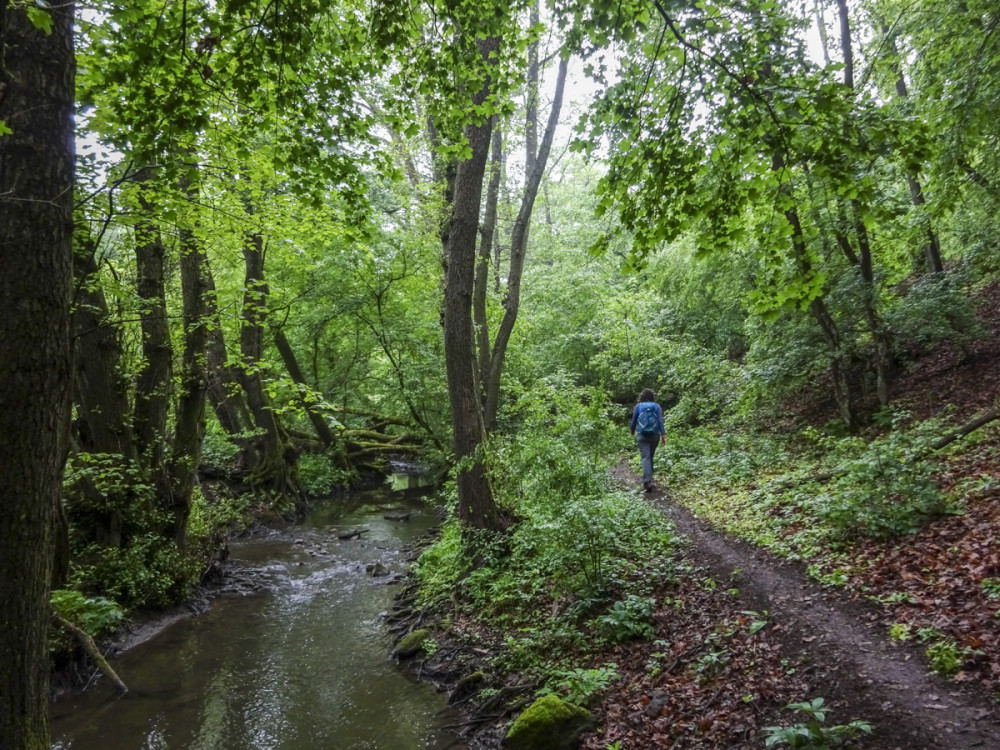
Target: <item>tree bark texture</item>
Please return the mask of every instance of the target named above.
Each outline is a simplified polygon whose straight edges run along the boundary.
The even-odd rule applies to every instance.
[[[116,468],[126,472],[137,465],[133,434],[128,412],[127,386],[120,374],[120,348],[117,330],[109,319],[109,310],[99,282],[93,247],[78,247],[74,257],[75,281],[75,302],[72,314],[72,328],[74,335],[74,396],[77,418],[75,422],[76,447],[81,451],[92,454],[100,454]],[[88,516],[93,518],[93,533],[95,541],[104,546],[117,547],[121,545],[123,511],[131,491],[125,482],[114,482],[114,488],[99,487],[86,478],[79,489],[87,499]]]
[[[167,317],[165,286],[165,251],[160,229],[151,219],[154,207],[141,191],[149,178],[148,172],[144,171],[140,180],[140,204],[144,215],[135,228],[136,291],[141,303],[139,311],[143,359],[135,386],[134,427],[137,452],[146,467],[154,473],[162,473],[166,447],[166,432],[172,382],[172,348]]]
[[[267,297],[269,290],[264,277],[265,258],[263,236],[256,233],[245,238],[243,249],[245,264],[245,290],[241,321],[240,347],[241,351],[240,380],[255,424],[262,433],[257,442],[258,464],[251,469],[250,480],[253,485],[298,499],[302,496],[295,475],[296,454],[289,444],[265,393],[260,365],[263,354],[263,338]]]
[[[536,161],[538,157],[538,118],[539,96],[539,43],[536,38],[529,46],[527,52],[527,89],[525,119],[525,144],[526,150],[525,173],[527,181],[534,170]],[[534,0],[531,4],[529,15],[529,23],[533,27],[539,23],[540,13],[539,0]]]
[[[494,131],[492,136],[489,180],[483,221],[480,231],[480,241],[474,285],[473,316],[477,339],[478,366],[480,381],[484,383],[488,373],[490,357],[490,339],[487,312],[487,296],[492,248],[497,226],[498,203],[503,153],[502,134],[494,118]]]
[[[207,346],[208,390],[207,397],[221,426],[228,435],[237,436],[251,429],[253,424],[245,398],[237,377],[228,363],[228,352],[219,314],[215,283],[211,268],[207,266],[208,295],[206,300],[207,314],[211,322]],[[247,467],[254,464],[245,457],[244,462]]]
[[[471,158],[459,164],[455,185],[452,213],[447,229],[446,254],[447,264],[444,309],[445,361],[452,418],[454,458],[458,465],[457,480],[460,519],[467,527],[500,530],[502,521],[489,484],[482,458],[476,455],[484,437],[475,355],[475,334],[472,311],[478,227],[485,168],[491,140],[492,117],[481,124],[467,126],[465,131],[471,150]],[[484,61],[491,65],[490,55],[499,51],[499,37],[492,36],[477,41],[478,51]],[[472,106],[479,107],[490,93],[491,80],[487,77],[482,87],[472,98]]]
[[[46,10],[53,18],[53,31],[47,35],[30,24],[24,9],[0,1],[0,118],[13,132],[0,137],[0,541],[0,659],[5,677],[0,681],[0,749],[47,750],[49,597],[53,566],[53,535],[68,439],[72,375],[70,333],[74,167],[74,107],[73,3],[57,4]]]

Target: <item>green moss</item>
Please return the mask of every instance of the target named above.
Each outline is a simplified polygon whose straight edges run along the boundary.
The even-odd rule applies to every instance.
[[[590,712],[561,700],[557,695],[549,694],[537,700],[516,720],[506,736],[503,746],[509,750],[571,750],[577,746],[580,735],[596,726],[596,721]]]
[[[399,658],[408,658],[414,656],[422,650],[423,645],[430,635],[430,631],[426,629],[418,629],[408,634],[400,641],[395,650],[395,655]]]

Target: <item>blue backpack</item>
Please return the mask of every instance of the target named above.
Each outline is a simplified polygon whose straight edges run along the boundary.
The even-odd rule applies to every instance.
[[[641,404],[640,410],[637,416],[636,427],[636,431],[645,438],[657,437],[660,433],[658,422],[656,405],[652,403]]]

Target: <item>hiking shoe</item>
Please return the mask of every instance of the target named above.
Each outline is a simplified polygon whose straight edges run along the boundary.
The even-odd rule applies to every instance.
[[[649,492],[653,491],[653,487],[652,482],[646,482],[642,485],[644,486],[644,491],[648,493]]]

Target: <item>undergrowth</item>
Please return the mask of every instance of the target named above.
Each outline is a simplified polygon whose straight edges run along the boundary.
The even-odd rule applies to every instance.
[[[941,489],[935,479],[940,470],[931,444],[946,431],[942,419],[911,423],[906,413],[886,415],[886,433],[873,437],[825,435],[811,427],[781,443],[775,438],[731,435],[721,438],[706,427],[668,436],[665,451],[672,496],[724,530],[792,558],[834,557],[860,538],[887,539],[917,532],[930,518],[957,511],[958,500]],[[734,442],[745,455],[738,461],[732,460]]]
[[[423,605],[457,610],[507,634],[507,641],[495,664],[502,671],[522,673],[577,702],[586,702],[613,679],[613,667],[592,668],[591,657],[611,643],[652,637],[656,592],[680,573],[675,550],[677,539],[663,515],[632,493],[615,490],[610,486],[609,471],[622,430],[609,419],[610,407],[599,392],[560,382],[547,382],[520,397],[510,415],[522,421],[517,440],[498,440],[490,456],[499,501],[520,520],[503,535],[471,535],[454,520],[445,524],[439,541],[423,553],[416,567]]]

